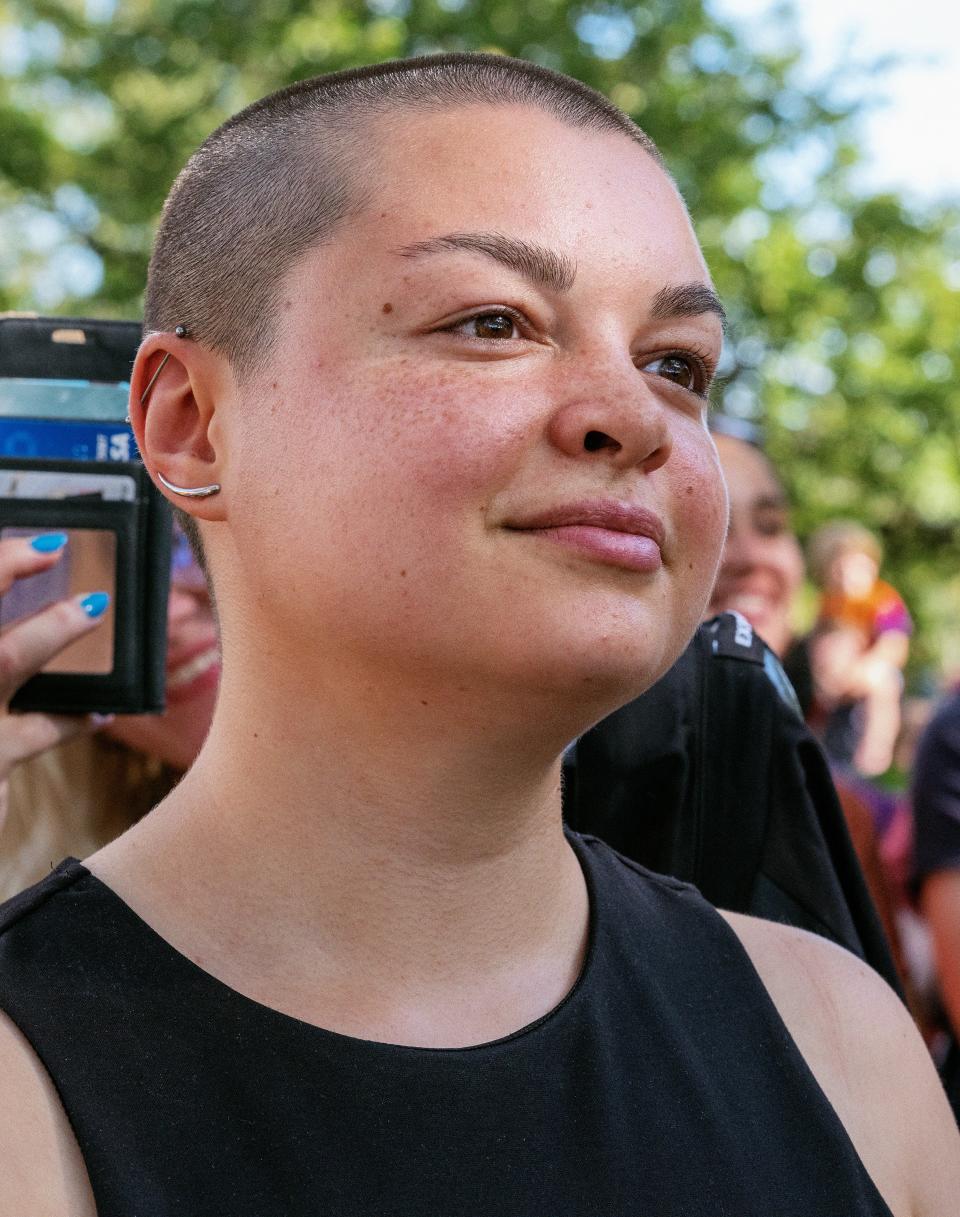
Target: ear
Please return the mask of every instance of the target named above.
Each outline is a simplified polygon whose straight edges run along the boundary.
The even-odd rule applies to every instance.
[[[223,520],[227,495],[224,433],[218,408],[232,390],[232,376],[225,358],[204,348],[189,338],[166,332],[149,334],[139,349],[131,377],[130,419],[141,456],[158,489],[174,505],[201,520]],[[169,492],[157,479],[158,471],[173,485],[192,488],[220,483],[222,492],[208,499],[192,499]]]

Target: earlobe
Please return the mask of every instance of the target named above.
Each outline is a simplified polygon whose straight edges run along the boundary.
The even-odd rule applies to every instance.
[[[166,493],[199,503],[217,496],[223,487],[219,475],[221,456],[211,439],[222,377],[221,358],[191,340],[184,326],[178,326],[173,333],[150,334],[139,351],[131,384],[130,416],[136,439],[145,464]],[[219,511],[187,509],[205,519],[219,518]]]

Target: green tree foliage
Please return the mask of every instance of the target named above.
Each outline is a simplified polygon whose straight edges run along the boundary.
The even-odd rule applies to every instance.
[[[919,216],[896,198],[855,192],[857,69],[812,87],[799,84],[801,63],[787,36],[767,52],[715,17],[702,0],[642,0],[637,5],[567,0],[274,0],[269,5],[233,0],[0,0],[0,307],[129,316],[137,315],[153,228],[165,193],[184,159],[211,129],[246,102],[294,79],[350,65],[442,49],[495,49],[565,70],[605,91],[659,142],[693,212],[718,287],[732,317],[718,404],[730,413],[764,420],[772,453],[794,495],[801,532],[837,515],[857,517],[881,532],[888,550],[887,574],[907,596],[921,627],[915,661],[960,664],[956,609],[960,601],[960,457],[956,439],[960,410],[960,216],[945,207]],[[788,8],[775,21],[789,31]]]

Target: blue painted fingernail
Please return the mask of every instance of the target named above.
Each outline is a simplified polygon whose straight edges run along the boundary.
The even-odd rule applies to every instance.
[[[90,618],[99,618],[106,610],[110,602],[110,597],[107,593],[97,592],[88,595],[80,601],[80,606]]]
[[[31,544],[32,548],[41,553],[48,553],[56,551],[63,548],[68,543],[68,535],[61,532],[59,533],[51,533],[40,535],[32,539]]]

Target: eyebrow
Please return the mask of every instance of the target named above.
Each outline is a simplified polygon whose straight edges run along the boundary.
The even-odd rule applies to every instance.
[[[576,265],[565,256],[538,245],[494,232],[461,232],[448,234],[407,245],[396,251],[403,257],[410,258],[451,251],[463,250],[482,254],[502,264],[530,281],[559,293],[566,292],[572,287],[576,273]]]
[[[701,283],[686,284],[661,288],[655,297],[651,311],[651,318],[660,320],[678,317],[696,316],[706,313],[715,313],[720,319],[722,326],[726,327],[726,315],[720,300],[713,289]]]
[[[402,257],[411,258],[461,250],[483,254],[535,283],[561,293],[569,291],[576,277],[576,264],[566,256],[541,246],[496,232],[454,232],[407,245],[395,251]],[[718,295],[709,287],[699,282],[661,288],[655,297],[650,316],[657,320],[713,313],[719,317],[722,325],[726,327],[726,315]]]

